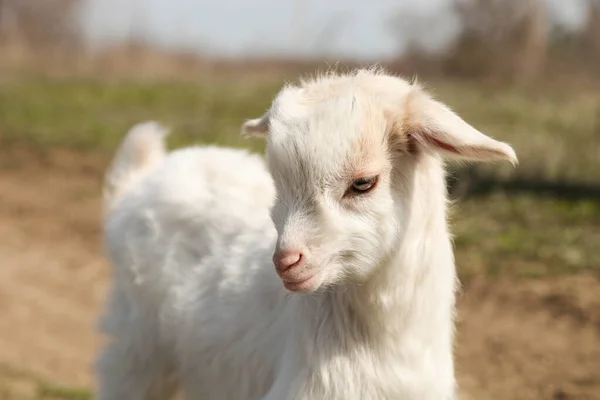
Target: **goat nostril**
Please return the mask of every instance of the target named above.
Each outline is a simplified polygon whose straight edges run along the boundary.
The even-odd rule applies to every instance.
[[[273,258],[273,262],[278,270],[283,271],[295,266],[299,264],[303,257],[302,253],[299,251],[285,251],[280,253],[276,252]]]

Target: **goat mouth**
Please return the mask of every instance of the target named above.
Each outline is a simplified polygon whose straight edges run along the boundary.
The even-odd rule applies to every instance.
[[[289,280],[282,280],[284,287],[288,290],[292,292],[310,292],[315,290],[317,286],[317,275],[315,274],[305,279],[293,281]]]

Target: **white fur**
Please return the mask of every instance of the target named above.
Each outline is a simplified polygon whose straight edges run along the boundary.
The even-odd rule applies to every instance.
[[[453,323],[456,274],[446,218],[446,191],[441,154],[468,159],[517,161],[511,148],[480,133],[416,86],[375,71],[362,71],[342,76],[329,75],[284,88],[265,116],[245,123],[244,132],[267,137],[267,170],[261,158],[241,150],[193,147],[172,152],[159,162],[151,157],[141,163],[115,160],[123,175],[137,178],[125,180],[127,188],[110,196],[106,232],[109,255],[115,267],[115,282],[103,329],[113,340],[99,360],[100,400],[165,399],[179,386],[188,399],[293,400],[349,399],[456,400],[453,358]],[[295,249],[302,252],[302,263],[279,279],[270,261],[274,252]],[[348,191],[356,178],[379,175],[377,186],[368,194],[357,195]],[[125,140],[121,154],[135,152],[136,147],[159,148],[161,135],[146,134],[147,144]],[[309,278],[295,294],[285,290],[281,281]]]

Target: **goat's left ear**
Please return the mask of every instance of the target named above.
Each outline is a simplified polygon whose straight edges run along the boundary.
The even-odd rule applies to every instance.
[[[480,132],[462,119],[447,106],[433,99],[418,88],[414,88],[406,99],[403,122],[404,134],[408,135],[410,139],[447,157],[453,159],[475,161],[489,161],[504,160],[516,165],[518,162],[516,154],[510,145],[493,139]]]
[[[269,114],[267,111],[262,117],[254,119],[250,119],[244,122],[241,127],[241,132],[242,136],[253,136],[264,137],[268,134],[269,128]]]

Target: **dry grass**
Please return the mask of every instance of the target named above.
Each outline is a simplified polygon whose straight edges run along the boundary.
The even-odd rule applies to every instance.
[[[97,70],[99,63],[82,60],[78,71],[60,69],[60,61],[40,75],[38,68],[13,70],[0,78],[0,213],[2,240],[0,254],[7,261],[0,298],[5,333],[0,351],[0,381],[0,400],[91,400],[91,388],[90,362],[97,349],[92,321],[97,315],[109,277],[100,250],[99,199],[101,175],[114,148],[131,125],[145,119],[160,120],[175,130],[169,142],[172,147],[195,143],[215,143],[263,151],[262,141],[242,141],[237,132],[243,119],[261,114],[286,78],[293,78],[297,73],[283,65],[255,62],[251,68],[238,63],[196,64],[172,59],[146,53],[133,62],[126,50],[119,65],[114,54],[105,60],[114,70]],[[526,195],[502,194],[502,188],[492,196],[466,198],[455,206],[453,214],[457,262],[466,294],[461,295],[457,363],[465,398],[508,399],[520,392],[523,399],[591,399],[600,392],[600,378],[594,366],[598,364],[598,282],[600,259],[600,202],[598,198],[563,200],[534,193]],[[600,185],[600,92],[594,85],[558,84],[532,88],[507,87],[439,78],[428,81],[429,88],[482,131],[514,144],[522,163],[517,169],[496,165],[476,168],[477,173],[501,181],[529,180]],[[130,78],[137,63],[154,65]],[[315,67],[309,63],[295,66],[299,71]],[[466,170],[457,167],[452,174],[461,177]]]
[[[0,400],[91,400],[93,397],[90,391],[86,389],[75,388],[58,385],[44,381],[44,380],[28,372],[17,370],[7,365],[0,365]]]
[[[528,91],[523,89],[476,85],[463,82],[435,81],[428,84],[441,98],[481,130],[514,145],[522,163],[515,169],[507,165],[476,166],[477,177],[489,177],[501,187],[517,180],[528,195],[486,199],[473,198],[461,203],[458,230],[459,257],[465,257],[471,267],[463,269],[463,277],[480,274],[493,275],[500,269],[513,275],[551,275],[588,270],[598,271],[600,252],[598,190],[585,196],[566,196],[559,187],[553,192],[570,200],[553,199],[537,193],[536,184],[541,181],[575,185],[584,183],[593,188],[600,188],[600,91],[560,86]],[[195,143],[214,143],[230,146],[243,146],[261,152],[264,144],[258,140],[242,140],[237,132],[243,119],[262,114],[284,80],[258,81],[243,76],[235,79],[210,80],[204,77],[193,82],[163,81],[134,82],[105,80],[32,78],[8,80],[0,83],[0,132],[4,149],[21,148],[34,155],[24,159],[9,151],[3,152],[0,168],[17,169],[29,163],[45,159],[50,153],[52,162],[60,162],[56,155],[56,148],[69,148],[84,152],[97,161],[91,168],[98,175],[126,130],[135,123],[148,119],[160,120],[175,130],[169,142],[172,147]],[[513,258],[529,261],[526,268],[499,268],[496,261]],[[463,185],[471,171],[454,165],[452,172]],[[478,193],[478,186],[466,192]]]
[[[485,199],[470,199],[455,205],[453,216],[458,267],[464,282],[458,299],[457,371],[463,399],[556,399],[579,400],[597,399],[600,392],[600,282],[597,271],[600,243],[598,202],[582,201],[571,202],[499,194]],[[0,282],[0,333],[0,400],[70,400],[91,398],[93,383],[91,364],[103,340],[96,334],[95,327],[111,277],[102,249],[100,217],[100,192],[102,173],[106,165],[106,157],[93,151],[58,150],[49,146],[33,151],[29,146],[0,150],[0,159],[10,158],[10,168],[0,168]]]
[[[200,77],[193,81],[137,81],[81,78],[75,79],[24,77],[0,80],[0,133],[5,144],[19,143],[37,147],[72,147],[97,151],[112,149],[131,125],[144,119],[156,119],[174,128],[174,144],[198,142],[250,146],[257,151],[263,147],[260,142],[243,142],[238,135],[239,124],[246,118],[261,114],[269,105],[273,96],[284,82],[284,78],[254,79],[252,75],[227,76],[216,79],[209,75]],[[515,171],[510,167],[493,165],[479,170],[504,179],[522,178],[600,184],[600,177],[597,172],[600,153],[600,91],[590,88],[562,86],[541,88],[536,90],[477,85],[472,83],[436,80],[427,85],[441,98],[482,131],[513,144],[520,158],[520,165]]]

